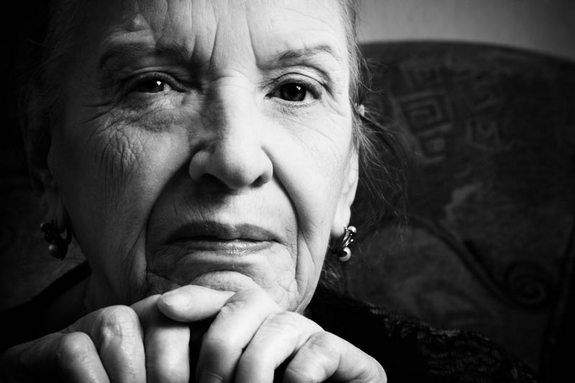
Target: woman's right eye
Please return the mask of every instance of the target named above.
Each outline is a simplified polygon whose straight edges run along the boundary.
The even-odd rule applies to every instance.
[[[173,90],[168,83],[162,80],[158,79],[146,79],[136,83],[133,88],[133,91],[141,93],[159,93],[168,91]]]
[[[134,78],[128,81],[126,87],[127,93],[150,94],[158,94],[176,91],[180,92],[184,91],[183,86],[180,86],[176,79],[169,75],[162,73],[149,73]]]

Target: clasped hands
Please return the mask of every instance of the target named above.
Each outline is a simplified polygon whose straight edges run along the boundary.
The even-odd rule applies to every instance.
[[[282,310],[263,290],[257,289],[240,291],[236,293],[218,291],[203,287],[190,285],[159,295],[151,296],[130,306],[110,306],[88,314],[64,330],[9,349],[2,357],[2,370],[5,382],[53,381],[47,377],[59,377],[61,381],[82,382],[250,382],[273,382],[276,370],[281,366],[284,382],[322,382],[329,379],[346,382],[386,382],[385,372],[377,361],[350,343],[322,329],[319,325],[302,315]],[[194,349],[198,350],[196,357],[190,356]]]

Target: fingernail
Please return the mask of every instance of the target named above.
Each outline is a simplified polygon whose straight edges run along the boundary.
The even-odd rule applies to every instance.
[[[199,380],[199,383],[222,383],[224,379],[216,374],[215,374],[208,371],[204,371],[201,376]]]

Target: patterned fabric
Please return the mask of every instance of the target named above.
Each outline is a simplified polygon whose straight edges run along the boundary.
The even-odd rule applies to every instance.
[[[525,362],[546,382],[555,381],[557,371],[571,372],[571,363],[565,355],[572,354],[575,294],[571,293],[575,276],[575,83],[575,62],[528,51],[481,44],[413,41],[392,43],[374,43],[361,47],[372,66],[373,82],[367,104],[387,118],[388,125],[398,131],[415,154],[409,176],[408,218],[402,228],[377,224],[373,231],[357,221],[358,233],[368,237],[359,238],[347,270],[349,291],[354,297],[423,319],[434,326],[444,328],[465,328],[485,335]]]
[[[387,372],[389,382],[451,382],[455,383],[528,382],[536,382],[532,372],[521,362],[512,358],[499,347],[487,339],[475,333],[466,331],[437,329],[415,319],[389,313],[383,308],[367,304],[330,291],[318,290],[311,305],[311,314],[314,320],[327,330],[349,341],[378,360]]]

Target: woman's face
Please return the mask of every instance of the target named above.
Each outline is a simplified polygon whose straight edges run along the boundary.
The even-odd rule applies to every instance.
[[[269,292],[283,308],[302,311],[316,287],[330,236],[340,234],[347,223],[357,180],[357,163],[352,141],[352,122],[349,98],[350,73],[344,23],[339,3],[332,0],[239,1],[177,0],[88,1],[67,76],[63,80],[64,113],[61,123],[53,129],[48,163],[56,188],[50,188],[70,215],[75,236],[94,269],[88,292],[91,306],[129,302],[188,283],[232,291],[257,285]]]

